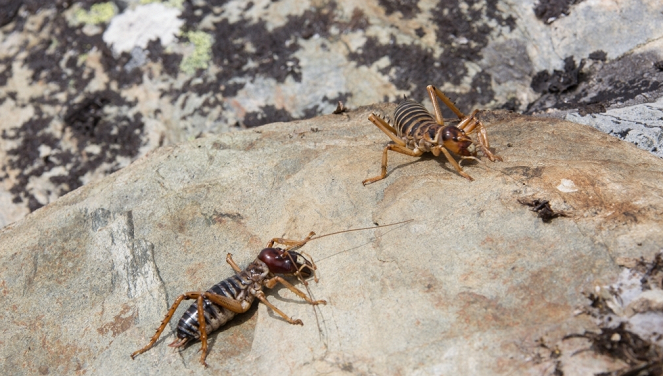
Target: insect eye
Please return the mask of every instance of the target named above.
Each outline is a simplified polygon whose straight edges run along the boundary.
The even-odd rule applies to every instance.
[[[458,137],[454,136],[453,138],[454,139],[452,140],[457,142],[458,141]]]

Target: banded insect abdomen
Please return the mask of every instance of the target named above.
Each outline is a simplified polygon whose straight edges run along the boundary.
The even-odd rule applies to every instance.
[[[436,133],[442,128],[434,119],[424,106],[411,100],[407,100],[398,105],[394,114],[395,123],[398,135],[406,144],[407,147],[412,150],[420,150],[427,153],[436,143]]]
[[[395,124],[399,137],[406,137],[410,139],[420,139],[424,133],[428,132],[431,138],[435,138],[435,132],[439,126],[435,121],[431,114],[427,111],[425,107],[419,103],[408,99],[398,105],[394,114]]]
[[[225,308],[215,304],[205,298],[203,304],[203,308],[205,320],[205,330],[207,334],[212,332],[224,325],[234,317],[236,313]],[[183,315],[180,320],[177,327],[177,337],[181,338],[198,339],[200,336],[197,306],[197,302],[194,302]],[[242,283],[242,279],[236,275],[218,283],[207,291],[236,300],[237,300],[242,291],[245,291],[248,286]],[[245,293],[242,298],[250,304],[252,303],[254,296]]]

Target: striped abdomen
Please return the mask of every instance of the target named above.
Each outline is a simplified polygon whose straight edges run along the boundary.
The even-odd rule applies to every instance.
[[[247,289],[253,282],[242,272],[218,283],[207,291],[236,300],[244,300],[251,304],[255,296],[247,293]],[[205,298],[203,306],[206,326],[205,329],[208,334],[222,326],[232,319],[236,313],[217,305],[206,299]],[[200,338],[197,306],[197,302],[194,302],[183,315],[178,324],[177,331],[177,337],[181,338],[196,339]]]
[[[432,115],[428,112],[424,106],[419,103],[408,99],[398,105],[394,114],[395,126],[399,137],[403,139],[410,146],[411,142],[407,142],[412,140],[416,144],[421,140],[433,141],[435,136],[441,126],[436,123]]]

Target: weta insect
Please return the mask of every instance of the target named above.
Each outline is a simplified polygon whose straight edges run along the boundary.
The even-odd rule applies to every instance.
[[[295,325],[304,325],[301,320],[291,318],[269,302],[262,291],[263,287],[272,288],[279,282],[311,305],[327,304],[325,300],[313,300],[303,292],[276,274],[294,275],[306,286],[306,279],[312,276],[317,283],[316,266],[311,257],[304,257],[305,252],[299,253],[291,250],[300,247],[312,240],[345,232],[372,229],[406,223],[412,220],[374,227],[346,230],[319,236],[313,239],[315,232],[310,232],[306,238],[300,241],[280,238],[274,238],[268,242],[267,247],[261,251],[256,259],[243,270],[234,262],[229,252],[225,259],[237,274],[222,281],[206,291],[195,291],[182,294],[173,303],[155,334],[147,345],[131,354],[132,359],[150,349],[156,342],[173,316],[180,303],[184,300],[196,300],[183,315],[177,326],[177,339],[168,346],[180,348],[192,340],[198,339],[202,342],[200,363],[204,365],[208,350],[207,338],[209,334],[233,319],[236,314],[246,312],[256,298],[269,307],[289,323]],[[273,246],[278,243],[287,246],[283,249]]]
[[[478,110],[473,111],[469,116],[464,115],[440,90],[430,84],[427,89],[434,108],[435,118],[420,104],[411,100],[406,100],[398,105],[394,114],[395,128],[375,114],[371,114],[368,119],[387,135],[395,144],[387,145],[383,152],[381,170],[380,175],[361,181],[364,185],[385,179],[387,169],[387,154],[389,150],[416,157],[420,156],[426,152],[430,152],[437,157],[442,153],[460,175],[472,181],[472,177],[465,173],[461,167],[452,156],[449,151],[461,156],[461,159],[475,159],[476,152],[472,153],[469,148],[473,141],[468,135],[478,131],[478,144],[482,151],[491,161],[502,160],[502,158],[493,154],[489,149],[489,143],[484,125],[476,117]],[[445,126],[440,106],[437,97],[458,116],[460,122],[457,126],[449,125]]]

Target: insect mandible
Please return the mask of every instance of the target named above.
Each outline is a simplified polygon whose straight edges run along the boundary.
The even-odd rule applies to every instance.
[[[434,107],[435,118],[427,111],[423,105],[411,100],[406,100],[398,105],[394,113],[395,128],[375,114],[371,114],[368,119],[387,135],[395,144],[388,145],[384,148],[380,175],[361,181],[365,185],[384,179],[387,171],[387,152],[390,150],[411,156],[417,157],[426,152],[430,152],[437,157],[442,153],[460,175],[472,181],[472,177],[467,174],[451,155],[449,151],[461,156],[461,159],[475,159],[476,152],[471,152],[469,148],[473,141],[468,135],[478,132],[478,144],[484,154],[492,161],[504,160],[491,152],[486,130],[481,121],[476,117],[478,110],[473,111],[469,116],[464,115],[440,90],[430,84],[427,90]],[[437,97],[459,117],[460,123],[455,126],[451,125],[445,125]]]

